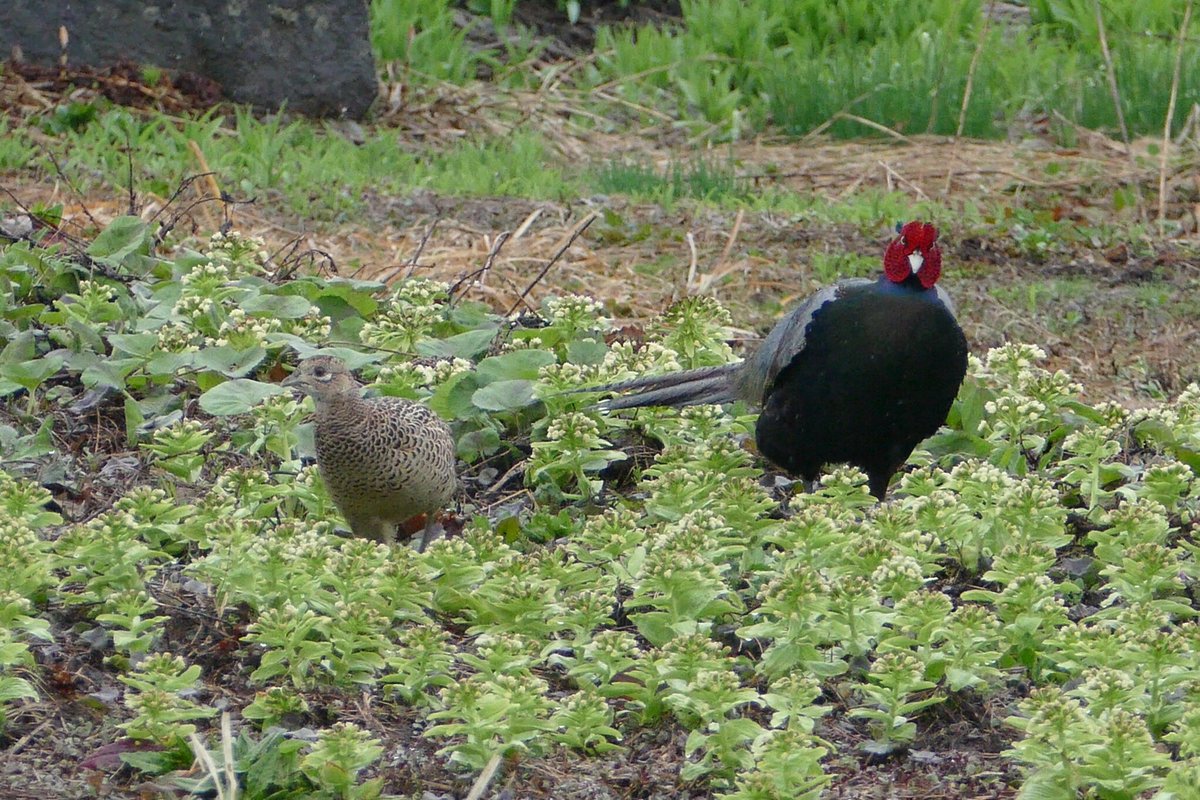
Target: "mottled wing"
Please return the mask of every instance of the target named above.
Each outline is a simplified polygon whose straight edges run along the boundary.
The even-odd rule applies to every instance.
[[[389,453],[391,461],[396,467],[389,481],[397,486],[430,480],[436,484],[454,481],[454,443],[449,427],[437,414],[424,405],[400,398],[384,397],[373,400],[370,428],[374,431],[375,446],[381,451]]]

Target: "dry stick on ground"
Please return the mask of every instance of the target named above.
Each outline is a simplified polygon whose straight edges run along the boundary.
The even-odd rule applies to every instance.
[[[440,220],[440,217],[434,219],[424,232],[413,255],[408,263],[409,269],[405,277],[410,279],[418,266],[419,260]]]
[[[49,149],[44,149],[43,152],[52,164],[58,177],[67,185],[71,192],[76,198],[84,214],[92,224],[98,228],[103,228],[90,212],[82,193],[66,174],[60,163],[54,155]]]
[[[690,295],[695,279],[698,263],[698,257],[694,234],[691,230],[684,235],[689,249],[689,263],[687,275],[685,282],[685,294]]]
[[[1114,64],[1108,44],[1106,30],[1104,25],[1102,12],[1099,0],[1092,0],[1098,29],[1098,36],[1102,54],[1105,61],[1108,84],[1125,147],[1125,152],[1131,167],[1136,169],[1136,160],[1131,143],[1130,135],[1124,116],[1119,88],[1116,77]],[[1137,209],[1139,217],[1143,217],[1145,210],[1141,184],[1135,183],[1132,187],[1137,196]]]
[[[211,169],[201,149],[195,140],[189,139],[187,143],[189,149],[200,168],[200,173],[204,176],[203,180],[212,199],[218,201],[222,201],[222,195],[215,179],[215,174]],[[215,229],[219,226],[213,223],[211,219],[206,218],[205,222],[211,229]],[[228,220],[228,208],[222,203],[222,216]]]
[[[129,205],[127,213],[131,216],[138,216],[138,210],[133,180],[133,163],[132,154],[133,150],[131,138],[129,131],[125,128],[125,133],[126,143],[125,152],[127,163],[127,188]]]
[[[1099,0],[1093,0],[1093,4],[1098,31],[1099,42],[1106,66],[1106,72],[1111,96],[1127,153],[1132,160],[1133,156],[1130,144],[1130,138],[1123,112],[1120,94],[1116,78],[1114,64],[1108,44],[1101,7]]]
[[[979,38],[969,66],[952,147],[952,156],[948,164],[943,194],[948,195],[950,191],[954,172],[953,162],[957,160],[957,148],[965,126],[965,119],[973,88],[973,80],[978,63],[984,47],[994,7],[996,1],[992,0],[985,11],[979,34]]]
[[[893,177],[901,183],[911,188],[921,199],[925,200],[929,199],[925,192],[917,185],[899,173],[884,161],[880,160],[877,163],[885,169],[888,176],[889,190],[891,190],[890,182]]]
[[[489,250],[484,263],[481,267],[462,276],[449,288],[448,295],[450,304],[453,304],[456,292],[470,281],[478,277],[481,282],[491,269],[501,249],[511,236],[511,231],[502,231],[496,238]]]
[[[233,739],[229,712],[223,712],[221,720],[221,736],[223,764],[219,769],[207,748],[199,737],[193,732],[189,734],[189,742],[197,763],[201,767],[213,784],[218,800],[238,800],[238,784],[236,774],[236,765],[233,755]]]
[[[1194,0],[1187,0],[1178,36],[1178,46],[1174,64],[1173,77],[1165,119],[1160,156],[1158,191],[1158,210],[1157,219],[1160,226],[1165,222],[1166,212],[1166,190],[1168,157],[1171,141],[1170,135],[1181,74],[1181,66],[1185,37],[1190,20]]]
[[[510,467],[506,472],[495,480],[492,485],[482,492],[483,497],[495,494],[501,491],[513,475],[524,471],[528,463],[528,459],[522,459]]]
[[[740,230],[744,217],[744,209],[739,209],[724,247],[720,255],[709,272],[703,275],[696,290],[697,294],[707,291],[709,287],[729,273],[737,268],[736,264],[724,267],[725,263],[729,257]]]
[[[521,238],[543,212],[543,208],[539,207],[531,211],[527,216],[518,226],[515,230],[512,238],[515,240]]]
[[[225,195],[218,197],[210,197],[207,193],[197,192],[198,197],[184,206],[177,207],[171,215],[161,223],[158,231],[155,236],[155,246],[161,245],[182,219],[190,214],[194,209],[212,202],[217,202],[230,206],[238,204],[248,204],[254,201],[244,201]],[[150,218],[149,223],[157,220],[159,216],[172,207],[187,189],[192,186],[195,181],[205,178],[212,173],[200,173],[186,178],[179,184],[163,206]]]
[[[564,242],[542,269],[522,292],[506,313],[506,317],[512,315],[521,304],[525,303],[528,295],[546,275],[551,268],[562,256],[574,242],[599,215],[595,212],[591,212],[570,233]]]
[[[890,136],[909,145],[916,145],[915,141],[901,133],[893,129],[881,124],[860,116],[843,112],[839,112],[834,117],[854,121]]]
[[[862,93],[849,101],[837,112],[804,136],[800,141],[801,145],[807,143],[821,135],[853,107],[870,96],[886,88],[890,88],[890,84],[885,84]]]

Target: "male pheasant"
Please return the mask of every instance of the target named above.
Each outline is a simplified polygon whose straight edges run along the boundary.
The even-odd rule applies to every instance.
[[[777,466],[812,483],[825,463],[851,463],[867,472],[871,494],[882,501],[890,480],[918,444],[942,425],[966,373],[968,346],[948,295],[936,284],[941,274],[942,258],[934,225],[914,221],[901,226],[883,256],[883,274],[878,280],[848,279],[816,292],[778,322],[754,355],[743,362],[641,379],[597,388],[635,393],[607,400],[607,409],[731,402],[738,399],[762,407],[755,434],[758,450]]]

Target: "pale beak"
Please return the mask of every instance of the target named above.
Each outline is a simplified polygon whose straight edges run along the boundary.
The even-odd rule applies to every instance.
[[[908,256],[911,270],[913,274],[917,274],[923,266],[924,256],[918,252],[914,252]]]
[[[300,381],[300,377],[298,372],[293,372],[281,381],[281,386],[289,387],[297,385]]]

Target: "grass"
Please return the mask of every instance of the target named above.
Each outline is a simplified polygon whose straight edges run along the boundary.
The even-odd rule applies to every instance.
[[[680,199],[698,200],[715,205],[735,205],[749,201],[753,192],[747,182],[737,177],[732,167],[713,162],[699,160],[688,163],[675,163],[663,172],[647,166],[625,162],[605,164],[590,175],[590,186],[596,191],[607,194],[619,194],[671,208]]]
[[[382,128],[360,145],[317,123],[275,116],[260,119],[241,109],[230,119],[209,115],[181,122],[167,117],[135,117],[120,108],[97,112],[91,121],[57,132],[57,143],[48,149],[70,175],[95,177],[83,186],[125,184],[129,157],[133,159],[135,187],[165,198],[184,177],[199,171],[187,144],[197,142],[211,168],[229,188],[244,197],[268,197],[302,216],[333,219],[361,210],[364,192],[399,194],[422,188],[459,196],[519,196],[552,199],[574,196],[578,192],[555,164],[544,141],[537,134],[520,132],[504,138],[465,140],[430,157],[413,151],[397,130]],[[0,159],[9,151],[22,168],[37,167],[50,172],[50,159],[19,128],[6,138]]]
[[[0,162],[10,152],[11,170],[54,173],[54,160],[84,189],[124,186],[132,157],[135,189],[165,199],[186,176],[199,172],[188,145],[195,141],[223,185],[240,197],[281,207],[312,221],[337,221],[362,212],[371,196],[405,194],[420,188],[459,197],[513,197],[564,202],[591,195],[617,195],[670,208],[683,201],[718,207],[774,211],[816,221],[853,223],[865,227],[919,213],[938,218],[949,213],[942,203],[916,204],[902,192],[864,191],[834,203],[815,195],[757,186],[738,175],[738,167],[727,158],[684,158],[661,170],[632,161],[611,161],[591,166],[570,163],[558,155],[548,139],[535,128],[516,129],[510,136],[470,137],[431,151],[415,150],[397,129],[380,126],[359,145],[317,122],[274,116],[262,118],[240,109],[229,119],[209,114],[190,121],[152,115],[136,117],[123,109],[111,108],[84,115],[72,125],[53,128],[35,119],[30,123],[51,136],[51,144],[37,143],[24,127],[13,127],[0,152]]]
[[[668,107],[685,119],[703,119],[723,136],[735,138],[768,124],[799,135],[825,125],[840,112],[848,112],[900,132],[956,133],[969,65],[978,47],[981,55],[963,125],[966,136],[1000,138],[1019,113],[1057,113],[1088,128],[1116,130],[1116,114],[1104,73],[1091,3],[1039,4],[1029,33],[1006,31],[981,24],[981,4],[938,3],[931,5],[804,2],[789,3],[761,0],[753,3],[683,3],[683,23],[677,28],[603,29],[597,40],[593,83],[615,82],[626,99],[655,107]],[[1181,5],[1158,0],[1148,4],[1145,23],[1133,3],[1109,3],[1106,32],[1114,57],[1123,110],[1135,135],[1161,132],[1169,94],[1176,33],[1182,17]],[[1200,98],[1200,78],[1190,73],[1180,82],[1178,108],[1188,108]],[[879,131],[845,119],[829,128],[835,136],[877,135]],[[1194,62],[1200,54],[1194,34],[1184,46],[1184,63]]]

